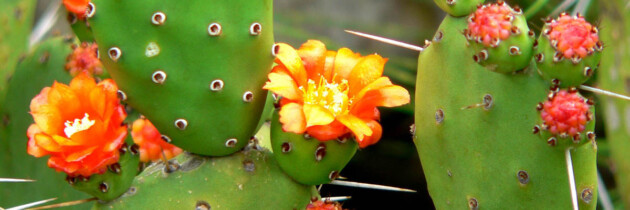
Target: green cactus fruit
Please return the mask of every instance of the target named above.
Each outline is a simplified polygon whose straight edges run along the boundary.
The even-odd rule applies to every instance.
[[[299,184],[283,173],[274,159],[274,154],[248,147],[245,151],[222,157],[205,157],[184,153],[171,160],[167,166],[163,163],[154,164],[146,168],[134,181],[129,191],[118,199],[105,203],[97,202],[93,208],[98,209],[120,208],[125,209],[262,209],[305,209],[312,197],[318,197],[317,192],[313,186]]]
[[[555,146],[563,150],[569,147],[574,147],[578,144],[589,142],[585,140],[595,141],[595,134],[594,129],[595,125],[594,114],[594,108],[592,100],[585,99],[579,94],[575,88],[571,88],[568,90],[552,90],[548,95],[548,99],[544,102],[539,103],[536,110],[540,111],[540,117],[541,123],[534,126],[533,133],[540,133],[541,137],[551,146]]]
[[[512,8],[506,3],[499,1],[498,3],[488,4],[481,6],[468,17],[468,28],[464,30],[464,34],[471,45],[478,53],[472,56],[474,61],[484,66],[490,70],[503,73],[510,73],[524,68],[528,66],[533,54],[533,45],[535,41],[534,32],[529,30],[521,9],[517,7]]]
[[[538,45],[536,48],[535,57],[540,75],[547,80],[551,80],[558,79],[560,87],[574,87],[580,85],[590,78],[599,65],[603,45],[598,36],[598,28],[585,21],[583,17],[579,15],[573,16],[563,13],[556,19],[547,19],[544,27],[538,41]]]
[[[327,183],[336,178],[340,172],[351,159],[357,150],[358,145],[352,137],[346,136],[336,140],[324,141],[320,141],[315,138],[308,136],[308,134],[297,134],[283,131],[279,119],[278,113],[274,112],[271,128],[271,144],[279,165],[287,174],[300,183],[310,185],[315,185]]]
[[[0,110],[3,110],[5,97],[7,93],[8,81],[15,69],[17,62],[27,49],[28,43],[28,39],[32,26],[36,1],[34,0],[4,0],[0,2],[0,23],[3,23],[0,27]]]
[[[419,56],[415,103],[415,142],[427,181],[427,188],[437,209],[571,209],[572,199],[564,151],[551,147],[537,135],[532,134],[532,127],[540,120],[540,113],[536,111],[536,104],[545,99],[549,84],[536,74],[533,67],[526,68],[522,74],[511,75],[494,73],[475,63],[470,57],[475,53],[471,48],[464,47],[467,40],[460,32],[468,26],[466,18],[455,18],[448,15],[437,30],[444,37],[439,41],[434,41]],[[596,145],[592,142],[588,144],[578,144],[571,152],[579,205],[579,209],[595,209],[597,198]]]
[[[456,17],[465,16],[469,14],[474,11],[477,7],[477,6],[482,4],[485,0],[434,0],[435,3],[443,10],[449,14]]]
[[[139,161],[138,146],[134,144],[130,146],[124,144],[120,150],[120,157],[118,163],[113,164],[108,166],[108,170],[102,174],[96,174],[89,177],[66,177],[66,181],[73,187],[78,190],[85,192],[96,197],[102,201],[107,201],[112,200],[127,192],[135,177],[143,167],[139,167]],[[127,142],[132,142],[129,134]]]
[[[182,3],[177,1],[127,1],[93,0],[88,8],[87,16],[105,66],[118,85],[128,104],[148,118],[163,135],[178,147],[196,154],[219,156],[231,154],[243,148],[254,134],[268,93],[261,88],[267,79],[266,75],[270,71],[275,54],[273,42],[272,0],[203,1],[199,0]]]
[[[0,177],[23,178],[37,180],[32,183],[0,183],[0,207],[10,207],[41,200],[52,198],[57,198],[58,202],[70,201],[88,198],[88,195],[73,189],[63,181],[66,174],[57,172],[47,166],[47,158],[36,158],[27,154],[26,149],[27,138],[26,134],[28,126],[33,123],[33,119],[29,112],[29,107],[32,98],[39,94],[42,88],[53,85],[53,81],[67,83],[72,79],[64,68],[66,61],[66,56],[71,52],[70,43],[62,37],[49,39],[34,47],[32,52],[28,53],[18,65],[9,85],[7,95],[8,99],[0,113],[3,119],[0,129],[0,171]],[[83,209],[88,207],[84,204],[72,208]]]

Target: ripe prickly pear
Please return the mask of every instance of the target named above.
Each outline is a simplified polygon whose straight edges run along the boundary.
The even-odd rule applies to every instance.
[[[591,77],[599,65],[601,53],[603,49],[603,45],[598,36],[598,31],[597,27],[590,24],[582,16],[578,15],[573,16],[563,13],[556,19],[547,19],[544,27],[538,41],[535,58],[540,74],[547,80],[558,79],[560,87],[572,87],[579,86]]]

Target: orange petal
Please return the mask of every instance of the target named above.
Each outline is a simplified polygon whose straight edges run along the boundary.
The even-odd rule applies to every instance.
[[[291,132],[300,134],[304,132],[306,128],[306,122],[304,114],[302,105],[295,103],[289,103],[282,106],[279,112],[279,121],[281,122],[283,130],[286,132]]]
[[[298,53],[302,60],[305,68],[307,72],[307,77],[312,80],[318,80],[323,73],[324,73],[324,69],[326,60],[326,51],[327,53],[326,47],[321,41],[315,40],[309,40],[298,49]]]
[[[382,88],[393,85],[388,77],[381,77],[379,78],[367,85],[363,88],[357,93],[355,98],[361,99],[368,91],[374,90]]]
[[[34,135],[38,133],[40,133],[42,132],[40,128],[37,126],[38,125],[34,123],[30,125],[27,130],[27,136],[29,139],[34,138]]]
[[[408,91],[404,88],[400,86],[393,85],[382,88],[366,92],[364,96],[352,107],[351,112],[353,113],[357,113],[365,111],[370,111],[374,107],[378,106],[391,107],[400,106],[406,104],[410,102],[410,96]]]
[[[62,151],[62,150],[61,146],[56,143],[50,136],[43,134],[36,134],[34,137],[35,144],[41,148],[49,152],[58,152]]]
[[[89,1],[90,0],[63,0],[63,2],[65,6],[68,11],[76,14],[81,17],[83,17],[85,12],[86,12]]]
[[[335,51],[328,51],[326,52],[326,56],[323,73],[325,78],[328,80],[326,81],[332,81],[334,70],[335,56],[336,58],[337,52]]]
[[[371,120],[367,122],[366,122],[368,126],[373,132],[374,133],[370,136],[366,136],[363,140],[357,140],[358,143],[360,148],[364,148],[370,145],[377,143],[380,139],[382,135],[382,127],[377,121]]]
[[[48,95],[50,91],[51,88],[50,87],[46,87],[42,89],[38,95],[37,95],[31,100],[30,107],[29,107],[31,111],[37,110],[40,107],[44,105],[48,104]]]
[[[59,145],[66,146],[76,146],[81,145],[84,143],[82,142],[75,142],[70,139],[58,135],[54,135],[53,137],[52,135],[53,140]],[[73,136],[74,138],[74,135]]]
[[[87,71],[83,71],[75,77],[74,77],[70,83],[70,88],[75,91],[82,101],[87,101],[90,93],[92,89],[96,88],[96,83],[94,80]]]
[[[42,148],[38,146],[33,138],[31,138],[28,140],[27,149],[27,153],[35,157],[41,157],[49,154],[47,151]]]
[[[74,152],[64,158],[65,161],[69,162],[80,161],[89,155],[97,148],[99,147],[95,146],[93,147],[89,147],[89,148]]]
[[[342,79],[348,79],[352,71],[355,66],[359,61],[361,57],[359,54],[356,54],[347,48],[342,48],[337,51],[334,63],[334,75],[336,73],[335,82],[340,83]]]
[[[355,117],[354,115],[346,114],[347,115],[343,115],[337,116],[337,120],[351,130],[355,136],[357,140],[357,141],[361,141],[366,136],[371,136],[373,133],[371,129],[364,121],[359,118]]]
[[[265,84],[263,88],[271,91],[280,96],[293,100],[302,100],[302,92],[299,90],[297,85],[291,76],[281,71],[278,72],[273,72],[268,75],[269,81]]]
[[[331,123],[326,125],[320,125],[309,127],[306,130],[307,133],[314,138],[318,139],[320,141],[325,141],[337,139],[339,137],[349,132],[346,127],[342,124],[335,120]]]
[[[335,119],[335,118],[331,112],[327,109],[321,106],[317,105],[308,104],[304,104],[303,106],[304,110],[304,114],[306,121],[306,127],[309,127],[317,125],[326,125],[332,123]]]
[[[387,60],[376,54],[372,54],[362,58],[356,65],[349,76],[348,80],[348,84],[350,88],[350,95],[359,92],[364,87],[369,84],[376,80],[382,76],[384,66]]]
[[[32,109],[31,114],[35,122],[40,129],[46,133],[55,134],[63,132],[63,121],[59,108],[49,105],[44,105],[39,107],[35,110]]]
[[[279,62],[284,65],[299,86],[305,86],[307,81],[307,74],[301,59],[298,53],[294,48],[287,44],[283,43],[278,43],[279,51],[276,57]]]

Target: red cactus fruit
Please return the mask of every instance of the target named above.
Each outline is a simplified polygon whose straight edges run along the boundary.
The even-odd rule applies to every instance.
[[[518,13],[506,4],[502,2],[500,2],[493,4],[481,5],[475,12],[471,14],[468,23],[468,28],[465,35],[467,36],[469,40],[477,40],[477,42],[482,43],[486,46],[496,46],[499,41],[502,40],[508,39],[513,32],[513,22],[515,13]]]
[[[598,37],[598,29],[589,23],[580,15],[573,16],[563,13],[557,19],[548,21],[548,30],[544,31],[543,33],[548,36],[552,46],[567,59],[578,58],[583,58],[597,50],[599,51],[602,45]]]
[[[543,120],[544,127],[553,135],[563,135],[576,136],[585,129],[586,124],[590,120],[589,111],[590,106],[583,97],[579,96],[577,92],[562,90],[554,94],[551,99],[544,102],[541,112],[541,116]]]
[[[342,205],[337,202],[327,201],[318,200],[318,201],[311,202],[311,203],[307,205],[306,210],[340,210],[344,209],[340,206]]]
[[[74,76],[80,72],[87,71],[93,74],[101,75],[103,71],[103,66],[98,57],[97,51],[98,47],[96,43],[90,43],[82,42],[79,46],[73,45],[73,50],[72,54],[68,55],[67,62],[65,66],[66,70],[68,70],[70,74]]]

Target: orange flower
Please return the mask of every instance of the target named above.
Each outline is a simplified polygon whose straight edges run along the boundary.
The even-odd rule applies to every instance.
[[[383,69],[387,60],[376,54],[365,56],[354,53],[349,49],[343,48],[338,51],[327,51],[324,44],[315,40],[309,40],[297,50],[286,44],[280,42],[278,54],[275,61],[277,65],[268,76],[269,80],[263,88],[269,90],[282,97],[280,102],[281,108],[279,116],[285,132],[306,133],[322,141],[332,140],[350,132],[354,134],[361,148],[375,143],[381,138],[382,128],[378,122],[380,114],[376,106],[393,107],[409,103],[410,99],[408,91],[402,87],[392,84],[389,78],[382,76]]]
[[[83,19],[87,10],[88,5],[90,1],[91,0],[63,0],[63,3],[68,11],[77,15],[78,18]]]
[[[99,75],[103,73],[103,68],[102,64],[98,58],[97,53],[98,45],[95,43],[91,43],[83,42],[80,46],[74,45],[72,46],[73,50],[72,54],[68,55],[67,62],[65,66],[66,70],[68,70],[70,74],[74,76],[83,71],[88,71],[93,74],[97,74]]]
[[[38,158],[49,154],[48,166],[59,171],[63,171],[70,176],[83,176],[87,177],[93,174],[106,172],[108,165],[115,163],[119,160],[119,149],[123,144],[127,133],[127,129],[123,122],[126,116],[124,108],[119,102],[117,95],[117,86],[112,80],[107,79],[97,84],[88,72],[84,71],[72,80],[69,86],[56,82],[50,87],[44,88],[37,96],[32,99],[30,106],[30,112],[35,122],[27,130],[28,142],[27,153]]]
[[[162,160],[164,155],[166,160],[176,156],[182,152],[182,149],[175,146],[164,141],[161,137],[161,135],[157,129],[153,125],[149,120],[145,119],[138,119],[133,122],[131,134],[134,142],[140,146],[140,160],[143,162]]]

